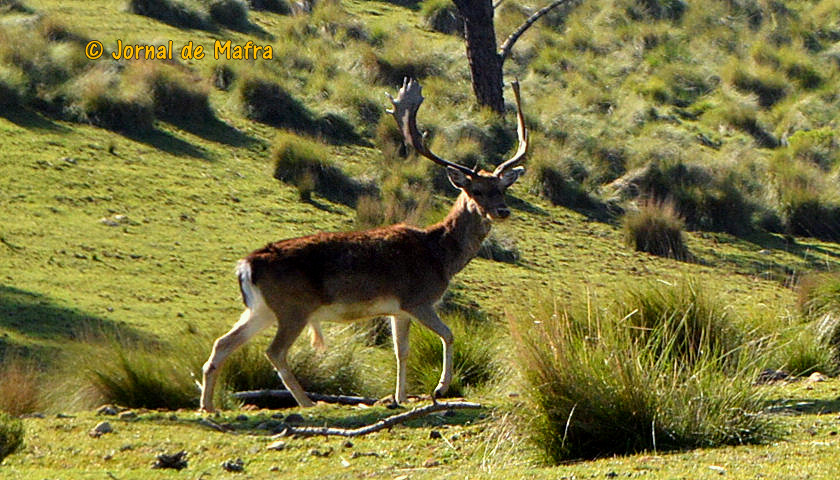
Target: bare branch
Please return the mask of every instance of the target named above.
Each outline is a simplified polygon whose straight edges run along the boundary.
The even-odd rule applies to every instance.
[[[289,427],[279,436],[320,436],[318,435],[331,436],[357,437],[392,427],[398,424],[425,416],[436,411],[460,409],[475,409],[484,408],[481,404],[469,402],[444,402],[440,403],[435,403],[400,414],[385,418],[373,424],[367,426],[354,429],[347,429],[331,427]]]
[[[519,38],[526,31],[543,16],[555,8],[565,3],[571,2],[573,0],[556,0],[539,10],[532,15],[509,36],[502,45],[499,52],[500,56],[503,62],[510,54],[514,44]]]

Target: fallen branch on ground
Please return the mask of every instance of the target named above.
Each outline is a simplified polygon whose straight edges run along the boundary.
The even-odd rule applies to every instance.
[[[263,390],[245,391],[233,393],[233,397],[246,402],[260,400],[274,400],[294,402],[294,399],[288,390],[279,390],[267,389]],[[307,392],[306,395],[312,400],[316,402],[334,403],[344,405],[354,405],[361,404],[372,405],[378,401],[378,399],[365,397],[338,395],[327,395]]]
[[[404,413],[388,417],[370,425],[354,429],[349,429],[330,427],[296,427],[290,426],[277,436],[316,436],[320,435],[329,436],[357,437],[395,426],[396,425],[414,419],[420,418],[436,411],[462,409],[473,409],[484,408],[481,404],[469,402],[442,402],[420,407]]]

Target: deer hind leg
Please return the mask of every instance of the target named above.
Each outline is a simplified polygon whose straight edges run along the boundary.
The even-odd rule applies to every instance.
[[[439,382],[433,393],[435,399],[445,394],[449,387],[452,378],[453,364],[453,342],[454,338],[450,330],[439,317],[435,311],[432,305],[426,305],[410,310],[410,312],[420,323],[433,331],[441,338],[443,346],[443,360],[441,377]]]
[[[267,308],[264,303],[258,303],[253,309],[247,308],[242,314],[238,322],[225,334],[216,340],[209,358],[203,367],[203,378],[200,405],[201,409],[208,412],[214,411],[213,394],[218,374],[224,362],[228,356],[258,333],[275,321],[275,317],[272,311]]]
[[[397,403],[401,403],[405,402],[407,398],[406,389],[406,361],[409,354],[409,335],[410,319],[408,316],[400,315],[398,316],[391,316],[391,328],[396,359],[397,373],[396,386],[394,399]]]
[[[278,374],[285,387],[292,395],[298,404],[302,407],[311,407],[315,405],[309,398],[294,375],[291,371],[287,362],[287,353],[290,347],[299,335],[306,323],[305,318],[294,320],[284,316],[279,323],[277,332],[273,340],[267,350],[266,355]]]

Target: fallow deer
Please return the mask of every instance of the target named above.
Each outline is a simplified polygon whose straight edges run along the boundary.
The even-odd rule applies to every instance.
[[[445,394],[450,384],[453,365],[453,335],[437,314],[434,307],[447,289],[451,278],[474,258],[491,227],[491,220],[508,218],[510,212],[505,202],[505,190],[523,174],[524,168],[516,165],[523,160],[528,146],[528,136],[522,112],[518,83],[512,83],[517,109],[518,148],[513,157],[498,166],[492,173],[471,169],[438,157],[427,148],[416,124],[416,114],[424,98],[419,83],[406,79],[396,99],[388,95],[394,109],[387,111],[393,115],[405,140],[420,154],[445,167],[449,179],[461,192],[445,219],[424,229],[398,224],[360,232],[323,233],[275,242],[255,251],[239,262],[236,271],[246,309],[231,330],[216,340],[209,358],[203,368],[203,381],[200,407],[206,411],[213,411],[213,392],[219,369],[230,354],[262,330],[276,322],[277,331],[265,354],[300,407],[314,405],[290,370],[286,357],[288,350],[307,323],[312,328],[314,344],[321,343],[320,322],[327,320],[350,321],[390,315],[397,369],[397,378],[394,398],[398,403],[406,401],[406,360],[409,350],[408,336],[410,321],[414,319],[440,336],[443,343],[442,373],[432,398]]]

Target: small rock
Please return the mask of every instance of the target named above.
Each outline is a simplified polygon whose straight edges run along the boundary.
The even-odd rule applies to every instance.
[[[73,415],[63,413],[59,413],[55,415],[57,419],[68,419],[77,418]]]
[[[611,471],[605,474],[605,476],[609,478],[613,478],[618,477],[618,473],[615,472],[615,471]]]
[[[442,436],[440,432],[436,430],[432,430],[431,432],[430,430],[429,437],[431,439],[438,439],[442,438]]]
[[[460,434],[456,433],[450,437],[450,440],[454,442],[454,441],[458,441],[460,438]]]
[[[280,467],[276,466],[272,466],[269,470],[271,472],[279,472],[281,470]]]
[[[96,412],[97,415],[101,415],[114,416],[118,414],[118,412],[116,408],[112,405],[104,405],[100,407],[99,407]]]
[[[354,446],[354,444],[349,440],[348,440],[344,442],[343,445],[344,448],[353,448]]]
[[[710,465],[708,468],[713,471],[719,474],[719,475],[723,475],[726,473],[726,469],[720,466],[714,465]]]
[[[304,418],[302,415],[295,413],[291,414],[289,414],[285,419],[285,423],[289,424],[290,425],[300,425],[304,423]]]
[[[457,416],[457,412],[455,412],[455,410],[450,409],[445,411],[444,410],[443,416],[446,417],[452,417]]]
[[[823,382],[827,380],[827,377],[823,374],[819,372],[814,372],[808,377],[808,381],[811,382],[815,383],[819,382]]]
[[[125,411],[119,414],[119,419],[124,420],[129,420],[134,419],[138,417],[137,413],[133,411]]]
[[[271,418],[279,420],[282,420],[284,417],[285,416],[281,413],[276,413],[271,415]]]
[[[97,438],[105,434],[112,433],[113,429],[109,422],[101,422],[95,426],[89,433],[90,437]]]
[[[440,465],[440,462],[434,459],[430,458],[424,462],[423,467],[426,468],[431,468],[436,467]]]
[[[266,447],[267,450],[271,450],[280,451],[284,450],[286,447],[286,442],[280,440],[272,443],[267,446]]]
[[[250,419],[249,418],[248,416],[244,414],[241,414],[236,417],[235,416],[235,421],[240,422],[246,422]]]
[[[240,457],[235,460],[227,460],[222,462],[221,466],[225,471],[230,472],[240,472],[244,471],[244,462]]]
[[[758,253],[764,255],[769,255],[773,252],[772,251],[767,249],[763,249],[758,252]]]
[[[188,463],[186,459],[187,453],[186,451],[180,451],[174,454],[161,454],[157,455],[155,463],[153,464],[151,468],[156,469],[171,469],[180,470],[187,467]]]

